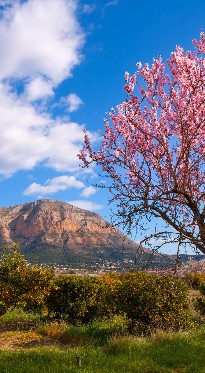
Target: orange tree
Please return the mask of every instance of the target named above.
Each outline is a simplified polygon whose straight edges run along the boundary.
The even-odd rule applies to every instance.
[[[134,272],[121,275],[118,287],[118,303],[119,311],[125,313],[128,320],[129,320],[131,329],[134,328],[141,332],[151,332],[157,329],[166,329],[178,330],[192,325],[191,318],[189,312],[188,287],[183,281],[175,279],[172,276],[151,274],[142,272]]]
[[[5,249],[3,250],[0,261],[0,315],[4,314],[9,309],[14,308],[18,305],[30,310],[34,310],[39,311],[44,304],[45,298],[49,293],[53,283],[54,276],[52,271],[48,269],[42,269],[34,265],[30,265],[25,259],[24,256],[19,253],[14,247],[10,253]]]
[[[85,323],[90,322],[94,319],[101,318],[104,316],[111,316],[113,312],[113,297],[111,291],[112,280],[104,282],[103,278],[91,277],[88,276],[84,277],[73,275],[63,276],[56,278],[55,285],[46,299],[46,303],[48,308],[49,313],[58,318],[64,318],[69,319],[72,323],[79,322]]]

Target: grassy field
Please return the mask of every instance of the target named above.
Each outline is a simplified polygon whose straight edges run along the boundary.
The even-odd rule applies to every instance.
[[[82,372],[87,373],[164,373],[179,372],[194,373],[205,372],[204,356],[205,352],[205,327],[203,326],[194,331],[171,333],[159,332],[150,337],[136,337],[128,333],[125,318],[116,316],[113,320],[105,320],[101,322],[96,322],[91,325],[82,325],[74,326],[56,322],[48,323],[31,314],[26,314],[21,311],[6,314],[0,318],[0,373],[35,373],[39,372],[52,373]],[[81,356],[81,368],[76,357]]]

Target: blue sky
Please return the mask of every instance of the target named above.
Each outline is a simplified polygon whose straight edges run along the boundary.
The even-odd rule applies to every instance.
[[[97,212],[109,221],[111,217],[110,209],[107,205],[108,194],[91,186],[99,181],[95,168],[85,172],[80,168],[77,154],[83,143],[83,129],[86,128],[95,143],[98,129],[103,129],[103,119],[108,111],[126,98],[126,94],[123,89],[125,71],[135,73],[137,61],[152,63],[152,59],[160,53],[165,61],[178,43],[185,49],[193,49],[192,39],[199,38],[200,31],[205,29],[205,0],[188,1],[184,0],[161,1],[115,0],[90,0],[85,1],[67,0],[0,0],[0,177],[1,188],[0,199],[0,206],[7,206],[29,202],[37,199],[48,198],[72,203],[80,207]]]

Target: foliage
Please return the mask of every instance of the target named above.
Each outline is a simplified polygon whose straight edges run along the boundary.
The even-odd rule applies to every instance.
[[[204,277],[199,276],[197,286],[198,284],[198,289],[200,290],[201,296],[202,297],[197,297],[196,301],[195,302],[195,307],[197,311],[201,313],[201,315],[205,316],[205,277],[204,279],[205,275],[204,276],[202,275]]]
[[[205,172],[205,120],[204,97],[205,75],[205,35],[201,33],[199,41],[193,41],[196,50],[192,52],[185,52],[179,45],[167,63],[167,67],[163,63],[161,57],[154,59],[152,66],[137,63],[138,71],[132,76],[125,74],[127,99],[110,112],[109,116],[110,120],[105,120],[105,132],[102,136],[101,146],[96,151],[92,148],[87,134],[85,132],[85,145],[79,156],[86,168],[92,162],[97,163],[111,181],[109,188],[113,196],[112,201],[117,201],[117,220],[123,223],[130,230],[135,226],[145,230],[145,220],[155,222],[155,231],[141,242],[145,245],[156,241],[156,249],[170,242],[177,243],[181,245],[190,245],[205,253]],[[166,225],[162,228],[158,228],[157,224],[159,220]]]
[[[141,332],[151,332],[157,329],[172,330],[176,330],[191,325],[191,321],[188,309],[189,305],[188,298],[188,287],[180,280],[175,280],[172,276],[147,274],[148,273],[139,272],[135,273],[127,274],[121,276],[121,284],[119,288],[119,309],[124,312],[130,321],[132,327],[136,327]]]
[[[119,276],[113,275],[107,275],[101,278],[84,277],[70,276],[57,278],[53,289],[47,299],[47,305],[49,312],[54,314],[55,317],[67,318],[72,322],[80,322],[84,323],[107,316],[110,317],[116,314],[126,316],[130,323],[131,327],[138,325],[139,328],[138,332],[145,332],[155,330],[159,328],[164,329],[178,329],[187,326],[190,321],[188,313],[188,289],[183,281],[177,280],[170,276],[159,276],[138,272]]]
[[[203,316],[205,316],[205,298],[204,296],[202,297],[198,297],[195,302],[195,309]]]
[[[18,304],[29,310],[39,310],[43,307],[45,298],[49,293],[53,282],[54,276],[52,271],[48,269],[41,269],[36,266],[28,264],[23,255],[21,255],[15,247],[11,252],[3,251],[0,261],[0,315],[5,313],[10,308],[15,308]]]
[[[73,275],[63,276],[56,278],[50,270],[44,270],[35,266],[30,266],[19,252],[15,248],[12,253],[3,252],[0,262],[0,306],[2,315],[8,310],[17,306],[27,310],[31,310],[40,312],[42,308],[46,308],[50,316],[57,318],[67,319],[72,323],[89,323],[94,320],[112,317],[115,315],[125,316],[132,328],[138,329],[138,332],[150,332],[158,329],[173,329],[177,330],[188,325],[190,321],[188,310],[188,289],[185,283],[179,280],[174,279],[172,276],[151,274],[142,272],[136,272],[119,275],[113,274],[107,274],[103,277],[77,276]]]
[[[190,287],[197,290],[200,290],[202,285],[204,285],[205,287],[205,273],[190,273],[192,274],[188,274],[185,278],[186,281],[189,286]]]
[[[80,277],[72,275],[68,276],[62,276],[55,280],[55,287],[54,287],[47,298],[46,302],[49,312],[54,314],[57,318],[66,317],[72,322],[90,322],[93,318],[102,317],[109,313],[108,303],[105,300],[108,296],[106,284],[101,279],[92,277]]]

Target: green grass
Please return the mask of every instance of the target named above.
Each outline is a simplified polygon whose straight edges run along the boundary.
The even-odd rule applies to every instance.
[[[9,325],[18,323],[31,322],[38,321],[40,318],[40,316],[41,315],[30,312],[26,312],[23,310],[19,308],[17,308],[13,310],[5,313],[5,314],[0,317],[0,322],[1,322],[6,325]]]
[[[65,373],[69,372],[100,373],[196,373],[205,373],[204,359],[205,351],[205,325],[194,331],[171,333],[159,332],[151,337],[137,337],[128,334],[126,320],[122,317],[116,317],[111,320],[106,320],[88,325],[80,325],[76,326],[55,322],[36,325],[30,330],[7,331],[2,330],[0,335],[1,345],[9,347],[0,350],[0,373]],[[27,316],[19,311],[0,318],[2,324],[14,323],[20,319],[20,314],[23,319],[31,319],[35,316],[31,314]],[[78,367],[76,357],[80,355],[82,360],[82,366]],[[7,343],[12,341],[12,344]]]
[[[180,372],[193,373],[205,372],[204,361],[204,354],[205,350],[204,345],[205,330],[202,330],[194,333],[186,333],[171,335],[162,334],[156,337],[150,338],[135,338],[127,336],[121,337],[114,337],[109,340],[106,345],[102,347],[96,341],[96,346],[92,346],[88,344],[82,347],[69,348],[65,347],[64,348],[49,346],[27,349],[20,351],[12,351],[0,352],[0,372],[15,373],[45,372],[60,373],[66,372],[103,373],[162,373]],[[78,368],[76,358],[79,354],[82,359],[82,367]]]

